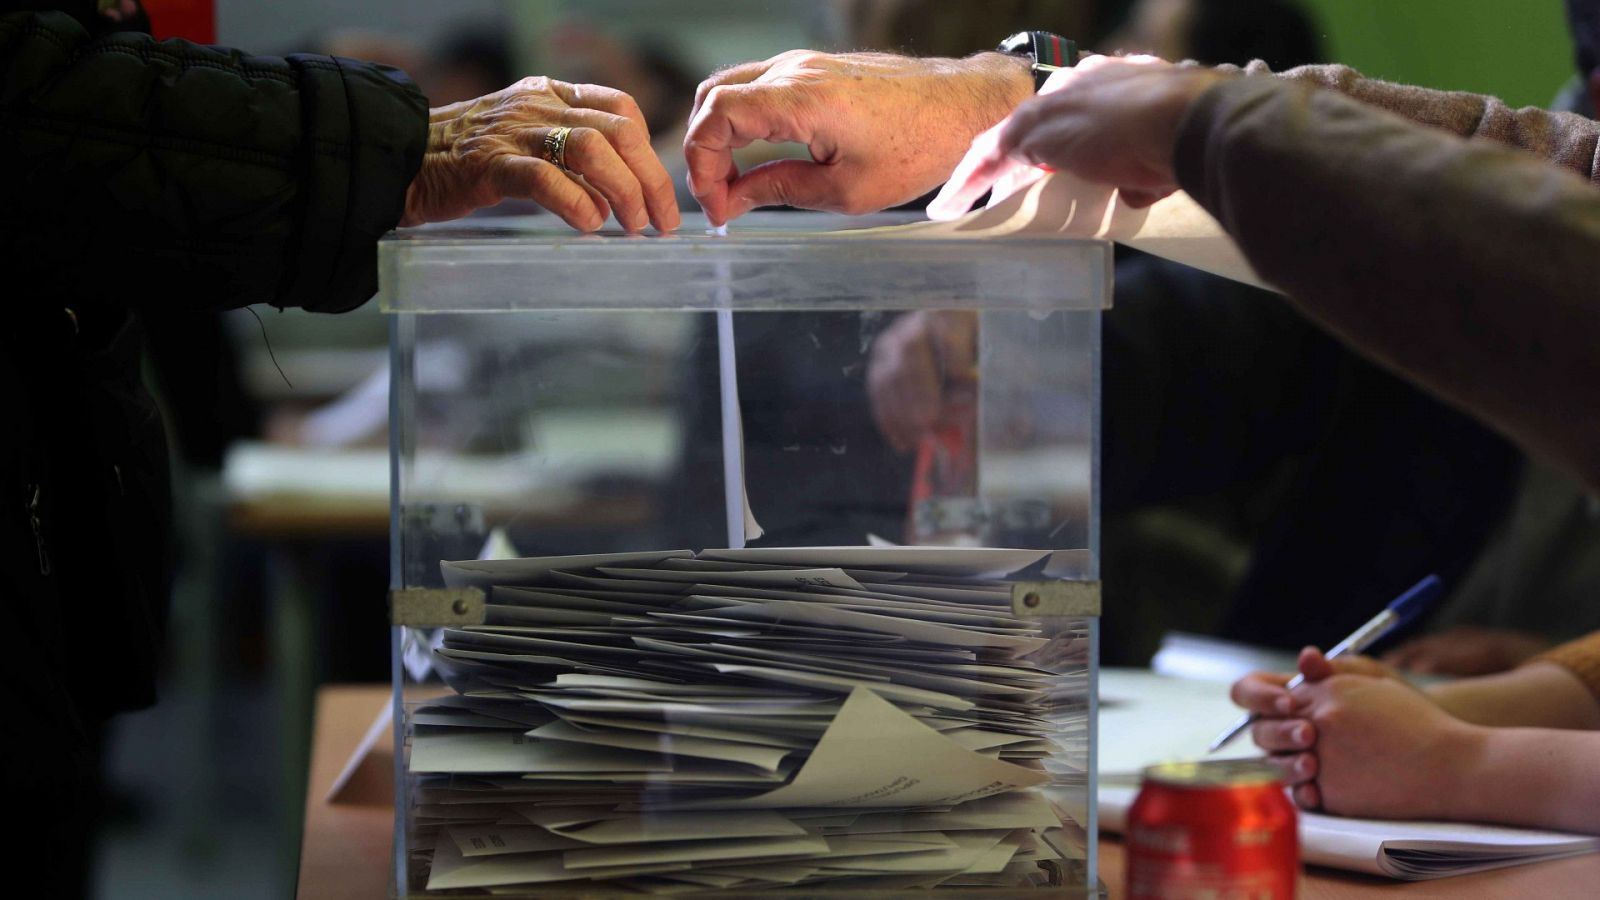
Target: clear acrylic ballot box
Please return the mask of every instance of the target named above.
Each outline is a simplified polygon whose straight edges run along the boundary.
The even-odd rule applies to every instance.
[[[689,222],[675,236],[575,235],[548,217],[401,232],[380,245],[381,304],[391,320],[392,632],[397,789],[394,889],[398,896],[618,897],[651,894],[706,896],[1078,896],[1098,893],[1095,808],[1100,315],[1110,299],[1110,245],[1042,236],[973,237],[883,227],[896,219],[765,213],[740,219],[726,236]]]

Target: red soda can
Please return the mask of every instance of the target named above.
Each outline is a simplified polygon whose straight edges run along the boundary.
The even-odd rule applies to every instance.
[[[1299,853],[1296,810],[1285,794],[1278,771],[1264,763],[1250,760],[1217,761],[1161,764],[1144,769],[1141,789],[1127,816],[1127,895],[1134,900],[1287,900],[1295,896],[1299,873]]]

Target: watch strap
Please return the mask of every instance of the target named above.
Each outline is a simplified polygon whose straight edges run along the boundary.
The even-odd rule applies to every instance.
[[[1036,91],[1042,88],[1044,83],[1055,70],[1075,65],[1078,59],[1078,49],[1075,42],[1054,33],[1042,31],[1024,31],[1007,38],[998,47],[999,52],[1026,57],[1032,60],[1031,71],[1034,78]]]

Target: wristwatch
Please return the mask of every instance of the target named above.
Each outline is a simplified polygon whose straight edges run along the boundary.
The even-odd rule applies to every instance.
[[[1040,31],[1023,31],[1006,38],[997,49],[1000,53],[1027,58],[1031,61],[1030,70],[1034,78],[1036,92],[1041,89],[1051,74],[1059,69],[1074,66],[1078,59],[1078,50],[1075,42],[1052,33]]]

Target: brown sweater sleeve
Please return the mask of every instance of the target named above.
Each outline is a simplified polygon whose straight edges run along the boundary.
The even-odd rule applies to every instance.
[[[1569,670],[1600,700],[1600,632],[1596,632],[1557,647],[1536,657],[1532,661],[1552,662]]]
[[[1367,105],[1389,111],[1417,123],[1438,128],[1463,137],[1481,137],[1535,153],[1600,185],[1600,123],[1576,114],[1552,112],[1534,107],[1513,109],[1497,98],[1464,92],[1444,91],[1368,79],[1350,67],[1338,65],[1313,65],[1287,70],[1276,77],[1335,91]],[[1243,70],[1250,75],[1272,74],[1265,64],[1257,60]]]
[[[1180,184],[1222,223],[1258,271],[1315,319],[1363,352],[1491,424],[1600,490],[1600,190],[1562,169],[1487,141],[1462,139],[1323,89],[1279,78],[1239,77],[1215,85],[1194,103],[1181,126],[1174,159]]]

